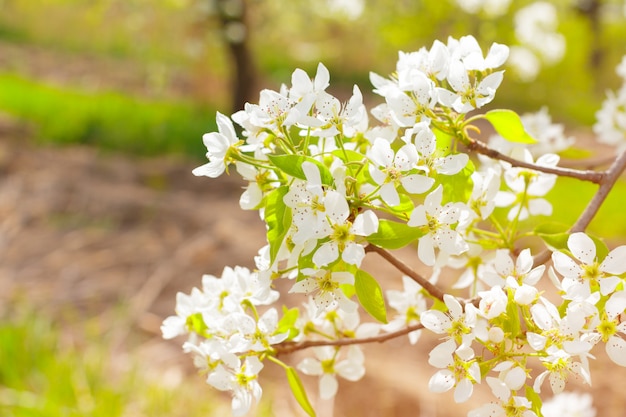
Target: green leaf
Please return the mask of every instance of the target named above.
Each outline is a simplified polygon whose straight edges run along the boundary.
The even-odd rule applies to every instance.
[[[529,144],[537,143],[537,140],[530,136],[525,129],[519,116],[512,110],[499,109],[487,112],[484,117],[490,122],[498,133],[505,139],[511,142]]]
[[[375,319],[383,323],[387,323],[385,303],[381,287],[375,279],[368,273],[359,269],[355,275],[355,285],[356,293],[360,303],[367,312]]]
[[[411,214],[415,208],[415,205],[413,201],[407,194],[403,193],[399,193],[400,202],[397,206],[389,207],[390,210],[400,218],[406,221],[410,220],[409,219]]]
[[[268,193],[266,197],[266,204],[265,219],[268,226],[267,238],[270,246],[270,260],[273,264],[291,224],[291,209],[284,203],[283,199],[289,190],[289,186],[282,186]]]
[[[308,399],[302,383],[297,373],[293,367],[286,367],[286,373],[289,385],[293,394],[295,398],[302,408],[309,416],[314,417],[316,415]]]
[[[538,417],[544,417],[541,411],[542,405],[542,400],[538,393],[534,391],[533,387],[526,386],[525,390],[526,398],[529,399],[532,405],[532,409]]]
[[[287,155],[268,155],[268,157],[274,165],[285,173],[299,179],[306,180],[305,174],[302,168],[302,164],[306,161],[314,164],[319,168],[321,181],[325,185],[332,185],[334,181],[332,176],[328,168],[318,161],[310,157],[302,155],[289,154]]]
[[[290,340],[297,336],[299,332],[295,325],[299,314],[299,309],[296,307],[289,309],[283,306],[283,316],[278,323],[275,333],[278,334],[289,332],[288,340]]]
[[[446,175],[440,174],[436,176],[436,181],[443,183],[443,203],[452,202],[467,201],[471,195],[473,187],[473,182],[471,178],[472,173],[475,171],[475,167],[471,159],[462,170],[456,174],[452,175]]]
[[[521,333],[521,326],[518,306],[514,299],[514,292],[511,288],[508,291],[508,301],[506,309],[506,318],[503,322],[502,328],[504,332],[509,334],[515,337]]]
[[[567,243],[571,233],[567,231],[568,227],[567,225],[555,222],[551,222],[542,224],[535,228],[534,233],[541,238],[552,251],[560,251],[571,255]],[[596,249],[596,257],[598,262],[602,262],[609,252],[607,245],[599,238],[588,233],[587,234],[594,242]]]
[[[331,152],[332,154],[340,159],[345,162],[360,162],[367,159],[364,154],[351,150],[346,149],[346,150],[337,149]]]
[[[398,249],[403,247],[421,237],[425,234],[420,228],[408,226],[407,224],[384,219],[380,219],[379,222],[379,227],[377,231],[367,237],[368,242],[382,248],[391,249]]]
[[[568,226],[564,224],[556,222],[549,222],[541,224],[535,228],[534,233],[542,239],[548,247],[550,249],[554,251],[567,251],[567,241],[569,237]]]

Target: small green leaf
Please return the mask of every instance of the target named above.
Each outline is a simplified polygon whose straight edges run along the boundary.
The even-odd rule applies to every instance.
[[[525,129],[519,116],[512,110],[499,109],[490,111],[485,114],[485,118],[490,122],[498,133],[505,139],[511,142],[529,144],[537,143],[537,140],[530,136]]]
[[[332,185],[334,180],[328,168],[318,161],[310,157],[302,155],[289,154],[287,155],[268,155],[268,157],[274,165],[285,173],[298,179],[307,180],[302,166],[305,161],[315,164],[319,168],[321,181],[325,185]]]
[[[569,233],[567,233],[568,226],[564,224],[556,222],[549,222],[547,223],[543,223],[535,228],[534,233],[541,238],[551,251],[567,251],[567,241],[569,237]]]
[[[446,175],[440,174],[436,176],[436,181],[443,183],[443,202],[452,202],[467,201],[471,195],[473,187],[473,182],[471,178],[472,173],[475,171],[475,167],[471,159],[462,170],[456,174],[452,175]]]
[[[270,246],[270,260],[273,264],[291,224],[291,209],[284,203],[283,199],[289,190],[289,186],[282,186],[268,193],[266,197],[266,204],[265,219],[268,226],[267,238]]]
[[[559,251],[571,254],[568,247],[568,240],[571,235],[571,233],[567,231],[568,227],[567,225],[555,222],[551,222],[542,224],[535,228],[534,233],[541,238],[552,251]],[[600,262],[608,255],[609,249],[603,241],[597,237],[586,233],[593,241],[596,248],[596,259]]]
[[[331,153],[346,163],[351,162],[360,162],[366,159],[365,155],[361,153],[351,150],[346,149],[346,150],[337,149],[331,152]]]
[[[423,236],[424,232],[419,228],[408,226],[407,224],[384,219],[380,219],[379,222],[379,227],[377,231],[367,237],[368,242],[382,248],[391,249],[398,249],[403,247]]]
[[[288,340],[290,340],[297,336],[299,332],[295,325],[299,315],[299,309],[295,307],[291,309],[287,309],[286,307],[283,307],[283,316],[279,322],[275,333],[278,334],[289,332]]]
[[[581,159],[587,159],[593,156],[593,152],[589,150],[580,148],[571,147],[564,150],[558,152],[558,155],[563,158],[580,160]]]
[[[368,273],[362,270],[358,270],[355,276],[355,285],[356,293],[360,303],[367,312],[375,319],[383,323],[387,323],[385,303],[381,287],[375,279]]]
[[[400,202],[397,206],[389,207],[390,210],[400,218],[408,221],[412,212],[415,208],[415,205],[412,199],[405,193],[399,193]]]
[[[514,299],[514,291],[509,288],[508,295],[508,301],[506,309],[506,320],[504,320],[502,328],[504,332],[511,335],[515,337],[521,333],[521,326],[518,306]]]
[[[542,405],[542,400],[538,393],[530,386],[526,386],[525,390],[526,398],[529,399],[532,405],[532,409],[538,417],[544,417],[541,411]]]
[[[309,416],[314,417],[316,415],[307,397],[305,390],[301,381],[297,373],[293,367],[286,367],[286,373],[289,385],[293,394],[295,398],[302,408]]]

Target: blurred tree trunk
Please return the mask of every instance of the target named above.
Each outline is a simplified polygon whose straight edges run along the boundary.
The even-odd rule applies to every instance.
[[[233,70],[231,81],[231,88],[232,94],[231,104],[233,112],[243,109],[245,103],[250,102],[255,100],[256,85],[256,79],[257,75],[249,41],[250,30],[247,21],[247,7],[246,0],[216,0],[216,5],[217,13],[221,26],[223,35],[231,60]]]
[[[591,49],[589,57],[589,67],[596,75],[601,67],[604,56],[604,53],[601,46],[601,36],[602,28],[600,12],[601,12],[602,0],[580,0],[577,6],[578,10],[582,13],[589,22],[591,33]]]

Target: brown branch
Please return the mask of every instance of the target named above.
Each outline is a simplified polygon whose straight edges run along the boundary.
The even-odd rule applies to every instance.
[[[366,252],[375,252],[385,259],[400,271],[422,286],[430,295],[442,301],[444,300],[444,292],[415,271],[401,260],[397,258],[391,253],[381,248],[371,244],[369,244],[365,249]]]
[[[584,232],[599,210],[611,190],[620,176],[626,168],[626,150],[624,150],[614,161],[610,167],[606,171],[602,172],[602,179],[596,192],[573,226],[568,231],[568,233]],[[534,265],[538,265],[546,263],[550,258],[551,254],[551,250],[545,250],[534,257]]]
[[[599,184],[603,181],[606,174],[606,172],[599,172],[591,170],[579,170],[568,168],[543,166],[518,160],[510,157],[499,152],[494,149],[490,148],[485,144],[478,140],[470,138],[468,149],[489,157],[489,158],[501,160],[509,163],[515,167],[526,168],[545,173],[574,178],[581,180]]]
[[[386,333],[381,335],[364,338],[349,338],[333,340],[311,340],[299,342],[288,342],[272,347],[275,349],[276,355],[287,354],[297,351],[313,347],[328,346],[346,346],[358,344],[377,343],[381,343],[410,333],[417,330],[423,329],[424,327],[421,323],[408,326],[407,327],[398,331]]]

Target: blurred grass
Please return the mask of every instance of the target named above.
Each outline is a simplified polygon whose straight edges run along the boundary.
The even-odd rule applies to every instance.
[[[166,101],[153,101],[132,97],[118,92],[90,92],[72,88],[65,88],[49,85],[12,74],[0,74],[0,109],[22,120],[34,128],[34,138],[43,143],[68,144],[90,144],[106,150],[114,150],[141,155],[151,155],[168,153],[191,155],[200,158],[206,153],[201,140],[202,134],[215,129],[214,111],[190,103]]]
[[[0,318],[0,413],[4,417],[115,417],[119,416],[152,417],[200,416],[205,417],[220,416],[230,411],[224,409],[225,401],[218,399],[216,392],[211,390],[198,379],[193,378],[171,386],[164,385],[165,376],[150,378],[137,370],[138,360],[118,354],[114,356],[107,338],[84,329],[77,325],[76,334],[68,334],[67,328],[62,329],[34,311],[11,310],[11,317]]]

